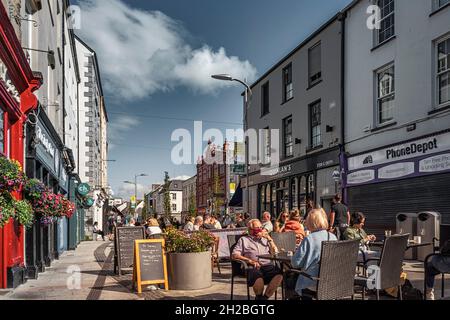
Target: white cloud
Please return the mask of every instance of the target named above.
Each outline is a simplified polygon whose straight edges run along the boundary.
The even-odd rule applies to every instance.
[[[206,44],[199,48],[192,48],[184,39],[187,33],[179,22],[158,11],[145,11],[133,8],[119,0],[81,0],[81,25],[80,36],[98,53],[105,86],[109,93],[128,100],[145,97],[159,91],[168,91],[181,84],[199,93],[213,93],[220,87],[233,85],[231,82],[218,81],[210,78],[211,73],[229,73],[236,77],[245,78],[249,81],[255,80],[257,70],[247,61],[242,61],[238,57],[228,56],[224,48],[220,48],[216,51]]]
[[[108,126],[108,137],[110,142],[109,147],[111,151],[115,147],[114,142],[119,143],[124,140],[124,134],[132,128],[137,126],[141,122],[136,117],[129,115],[121,115],[111,121]]]
[[[117,193],[117,197],[121,197],[125,200],[130,200],[131,196],[133,196],[135,192],[135,186],[131,184],[127,184],[123,183],[119,188]],[[147,186],[141,184],[137,184],[137,194],[138,200],[143,200],[145,194],[149,192],[151,188]]]

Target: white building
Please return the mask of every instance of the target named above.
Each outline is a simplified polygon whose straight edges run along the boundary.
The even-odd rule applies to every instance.
[[[86,214],[86,227],[91,226],[96,221],[100,226],[103,225],[103,207],[104,201],[108,196],[105,190],[107,187],[106,164],[107,148],[106,135],[107,117],[103,97],[103,93],[97,56],[94,50],[76,36],[75,40],[79,64],[81,81],[79,91],[79,112],[78,112],[80,132],[79,141],[79,176],[83,182],[89,183],[93,191],[92,195],[96,203]]]
[[[197,177],[196,175],[182,182],[182,213],[184,214],[189,213],[189,212],[191,201],[193,201],[194,208],[196,209],[196,187]]]
[[[450,188],[450,161],[448,157],[450,150],[450,35],[450,1],[418,0],[380,0],[376,1],[355,1],[346,9],[345,32],[345,148],[347,154],[347,188],[348,200],[351,211],[362,211],[367,217],[367,229],[381,235],[386,228],[395,230],[395,215],[400,212],[438,211],[443,215],[443,222],[450,223],[450,198],[448,192]],[[367,9],[370,4],[377,4],[381,10],[380,29],[367,28]]]

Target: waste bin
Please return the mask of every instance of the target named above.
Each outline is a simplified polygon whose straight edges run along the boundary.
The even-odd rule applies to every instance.
[[[399,213],[396,217],[396,234],[411,234],[409,239],[413,239],[416,234],[417,224],[417,217],[418,217],[417,213]],[[405,252],[404,258],[408,260],[413,260],[417,259],[417,249],[410,249]]]
[[[417,235],[421,237],[421,243],[434,243],[435,238],[440,239],[440,227],[441,215],[437,212],[421,212],[418,214],[417,225]],[[433,253],[433,249],[434,245],[425,246],[417,248],[417,259],[420,261],[424,261],[427,255]]]

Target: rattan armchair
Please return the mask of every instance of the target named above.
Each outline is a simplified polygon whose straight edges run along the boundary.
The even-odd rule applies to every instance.
[[[295,273],[308,278],[317,282],[316,290],[311,298],[319,300],[337,300],[346,298],[350,298],[354,299],[354,281],[358,257],[359,241],[351,240],[349,241],[328,241],[322,243],[321,258],[319,268],[319,273],[318,277],[313,277],[301,270],[293,269],[286,270],[286,273]]]

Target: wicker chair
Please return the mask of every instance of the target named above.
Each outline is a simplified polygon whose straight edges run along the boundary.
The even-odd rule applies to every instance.
[[[295,269],[291,269],[287,271],[301,275],[317,282],[316,290],[311,298],[319,300],[335,300],[347,298],[354,298],[354,281],[358,257],[359,241],[351,240],[349,241],[332,241],[322,242],[321,258],[319,268],[319,273],[318,277],[312,277],[303,271]]]
[[[243,261],[232,259],[232,252],[238,241],[243,235],[228,235],[227,238],[230,252],[231,270],[232,271],[231,278],[231,300],[233,300],[234,292],[234,277],[244,277],[246,281],[247,293],[247,297],[250,301],[250,288],[247,286],[248,272],[251,268]]]
[[[450,254],[443,254],[442,255],[441,250],[446,242],[450,240],[450,225],[446,224],[441,224],[440,229],[440,239],[434,239],[438,241],[439,241],[440,247],[435,248],[434,253],[429,255],[425,258],[424,265],[424,270],[425,274],[424,279],[424,299],[426,300],[426,282],[427,273],[426,275],[427,270],[427,266],[430,260],[435,256],[450,256]],[[445,274],[447,273],[442,273],[441,276],[441,298],[445,298]]]
[[[219,249],[220,239],[218,236],[215,240],[215,243],[211,251],[211,262],[212,272],[214,272],[214,266],[217,266],[219,274],[221,274],[220,262]]]
[[[386,239],[382,249],[380,258],[374,259],[368,259],[365,263],[369,263],[374,260],[379,269],[380,279],[378,288],[376,288],[376,296],[377,300],[380,300],[380,290],[398,287],[398,298],[402,301],[401,275],[405,251],[406,251],[410,234],[406,234],[402,235],[395,235]],[[357,276],[355,279],[355,285],[362,288],[362,299],[365,300],[365,293],[367,286],[368,278],[365,276]]]
[[[295,252],[296,248],[296,236],[295,232],[287,232],[281,233],[273,232],[271,235],[272,239],[273,239],[275,244],[280,251],[286,251],[286,252],[290,251]]]

